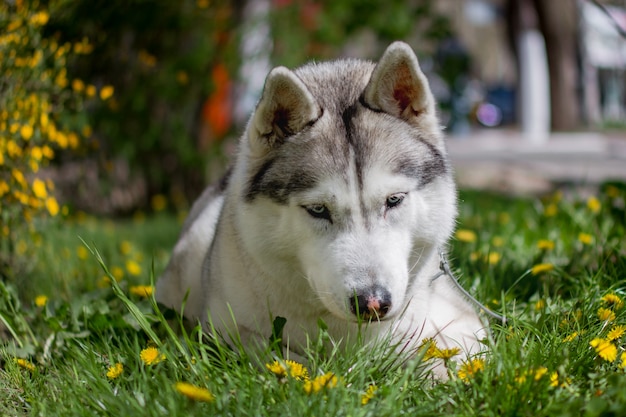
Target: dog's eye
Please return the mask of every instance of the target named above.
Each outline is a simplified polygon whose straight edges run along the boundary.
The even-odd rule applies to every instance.
[[[393,208],[401,204],[405,198],[405,194],[401,193],[397,194],[396,194],[389,196],[386,200],[386,208],[388,209]]]
[[[330,213],[330,212],[326,206],[319,204],[315,204],[317,205],[304,206],[305,209],[312,217],[317,218],[324,219],[329,221],[331,220]]]

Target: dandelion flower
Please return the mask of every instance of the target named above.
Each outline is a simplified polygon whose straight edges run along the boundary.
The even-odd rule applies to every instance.
[[[295,379],[300,380],[309,380],[308,370],[301,364],[297,362],[291,360],[287,360],[283,362],[275,360],[277,361],[270,363],[265,365],[268,370],[273,373],[279,377],[283,377],[287,376],[287,371],[289,376]]]
[[[175,387],[176,391],[190,399],[197,401],[209,402],[213,402],[216,398],[214,396],[208,389],[196,386],[190,383],[184,382],[177,382],[174,387]]]
[[[153,347],[149,347],[144,349],[140,352],[140,359],[147,365],[151,365],[159,363],[165,359],[165,355],[159,352],[157,348]]]
[[[362,396],[361,399],[361,403],[362,405],[366,405],[374,396],[376,391],[378,390],[377,386],[372,384],[373,385],[369,385],[366,391]]]
[[[141,267],[136,261],[132,260],[128,259],[130,260],[127,260],[125,265],[127,270],[130,275],[137,276],[141,274]]]
[[[587,201],[587,206],[589,210],[593,213],[598,214],[601,208],[601,204],[599,200],[595,197],[590,197]]]
[[[312,380],[306,381],[304,385],[304,390],[307,394],[316,393],[326,388],[333,388],[338,384],[338,379],[336,375],[331,372],[325,374],[317,377]]]
[[[110,270],[111,275],[115,278],[118,282],[123,279],[124,275],[124,271],[121,267],[117,266],[113,266]]]
[[[617,367],[623,370],[626,370],[626,352],[622,352],[620,356],[620,363]]]
[[[545,239],[542,239],[537,242],[537,248],[541,250],[553,250],[555,246],[555,245],[554,241]]]
[[[600,309],[599,307],[597,314],[599,319],[603,321],[614,321],[616,317],[614,312],[612,310],[605,308],[601,307]]]
[[[500,261],[501,257],[500,253],[495,252],[491,252],[487,257],[487,261],[490,265],[494,265],[498,263]]]
[[[455,236],[457,240],[468,243],[475,242],[477,239],[476,233],[474,231],[466,229],[460,229],[456,232]]]
[[[531,271],[532,275],[537,275],[542,273],[551,271],[554,269],[554,265],[550,263],[540,263],[542,264],[537,264],[532,267]]]
[[[439,359],[448,360],[455,356],[459,355],[460,353],[460,348],[456,347],[455,348],[445,349],[437,349],[434,356]]]
[[[598,355],[603,359],[607,361],[612,362],[617,358],[617,349],[615,345],[609,341],[604,339],[596,338],[591,341],[590,344],[595,350]]]
[[[468,382],[470,378],[474,377],[478,372],[484,371],[484,359],[478,358],[463,363],[460,367],[458,371],[458,375],[461,380],[465,382]]]
[[[619,309],[623,307],[624,303],[623,301],[618,295],[614,294],[608,294],[602,297],[602,301],[603,301],[610,306],[616,309]]]
[[[554,217],[558,212],[558,208],[556,204],[552,203],[551,203],[547,205],[544,210],[544,215],[547,217]]]
[[[573,333],[564,338],[564,342],[570,342],[577,338],[579,335],[578,331]]]
[[[15,358],[14,360],[16,364],[22,368],[27,370],[33,373],[36,369],[35,365],[31,362],[25,359],[19,358]]]
[[[78,258],[82,260],[86,260],[88,258],[89,254],[89,253],[86,247],[82,246],[78,246],[80,247],[77,247],[76,251]]]
[[[425,350],[423,358],[423,361],[426,361],[436,357],[436,356],[440,350],[437,345],[436,340],[432,338],[427,338],[422,340],[422,342],[420,346],[420,350],[426,349]]]
[[[107,378],[112,380],[118,378],[123,372],[123,364],[118,362],[114,365],[108,368],[108,370],[106,374]]]
[[[548,371],[548,369],[547,368],[542,366],[543,367],[539,367],[535,372],[534,376],[534,380],[537,381],[541,379]]]
[[[46,295],[38,295],[34,300],[36,306],[39,307],[43,307],[47,304],[48,298]]]
[[[153,293],[154,289],[152,286],[146,285],[139,285],[137,286],[132,286],[129,288],[129,292],[134,295],[141,297],[146,297],[144,298],[150,297]]]
[[[546,303],[545,300],[541,299],[539,299],[539,300],[535,302],[534,307],[535,310],[538,311],[542,310],[546,307]]]
[[[626,332],[626,326],[622,325],[619,325],[615,326],[608,332],[606,340],[612,341],[616,340],[622,337]]]
[[[593,236],[589,234],[580,232],[578,236],[578,240],[582,243],[586,245],[590,245],[591,244],[593,240]]]
[[[559,384],[559,376],[557,372],[555,371],[550,374],[550,386],[555,387],[557,387]]]
[[[119,250],[122,255],[126,255],[130,254],[133,248],[132,243],[126,240],[123,241],[119,243]]]

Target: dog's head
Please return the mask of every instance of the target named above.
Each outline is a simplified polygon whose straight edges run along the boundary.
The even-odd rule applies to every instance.
[[[420,271],[422,255],[445,243],[451,233],[456,214],[455,191],[431,91],[414,53],[408,45],[397,41],[387,49],[378,64],[354,60],[309,65],[294,71],[282,67],[274,68],[267,77],[263,94],[242,141],[237,169],[246,182],[240,186],[243,207],[238,220],[242,240],[256,262],[269,275],[281,276],[281,285],[297,285],[304,280],[309,284],[302,300],[320,301],[327,310],[345,319],[393,317],[404,309],[409,288]]]

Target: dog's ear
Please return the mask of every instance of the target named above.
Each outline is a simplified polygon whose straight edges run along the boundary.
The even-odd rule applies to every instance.
[[[363,94],[363,99],[366,105],[375,111],[382,111],[402,119],[412,124],[421,124],[427,121],[426,119],[433,119],[436,123],[435,101],[430,89],[427,78],[421,70],[416,56],[411,48],[405,42],[394,42],[387,48],[373,72]]]
[[[291,71],[284,67],[276,67],[267,76],[262,96],[258,104],[253,117],[250,133],[250,140],[267,149],[283,143],[284,139],[299,132],[316,121],[321,116],[321,109],[311,93],[301,80]]]

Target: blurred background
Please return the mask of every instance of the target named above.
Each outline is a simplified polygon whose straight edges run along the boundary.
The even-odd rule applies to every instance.
[[[265,75],[275,65],[297,66],[307,61],[349,56],[376,60],[391,41],[401,39],[413,45],[439,102],[441,118],[450,136],[450,150],[461,180],[470,186],[538,191],[555,181],[600,179],[623,176],[623,140],[626,123],[626,0],[464,0],[391,0],[384,2],[369,0],[208,0],[152,1],[55,0],[45,1],[3,0],[0,6],[0,78],[0,149],[3,153],[0,193],[4,208],[14,201],[29,207],[38,194],[56,198],[60,209],[119,215],[168,206],[184,209],[208,181],[218,178],[261,91]],[[562,168],[552,160],[555,155],[563,159],[598,159],[600,167],[581,169],[580,164],[571,163],[574,172],[559,176]],[[44,182],[33,190],[33,173]],[[607,167],[606,155],[614,159]]]

